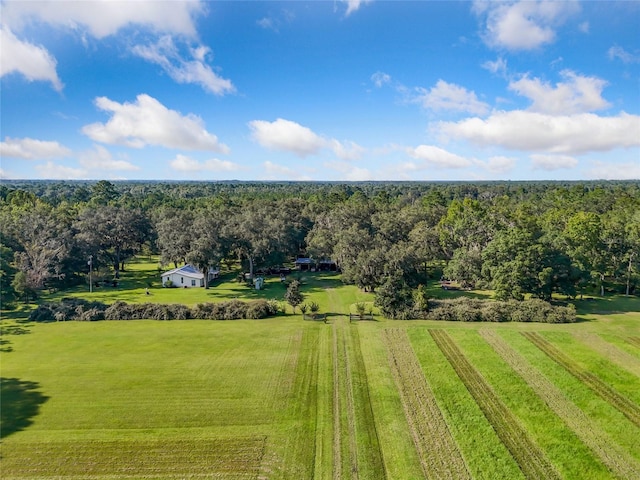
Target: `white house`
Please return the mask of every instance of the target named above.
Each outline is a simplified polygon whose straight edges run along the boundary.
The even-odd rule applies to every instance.
[[[163,287],[169,281],[171,281],[174,287],[182,288],[201,287],[205,286],[204,274],[195,267],[189,264],[183,266],[166,272],[161,275]]]

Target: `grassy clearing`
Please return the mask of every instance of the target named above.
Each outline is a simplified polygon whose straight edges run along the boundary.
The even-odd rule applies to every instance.
[[[534,332],[525,332],[523,335],[552,359],[562,366],[575,377],[590,388],[602,398],[616,408],[635,425],[640,427],[640,409],[638,405],[616,391],[598,377],[592,373],[583,369],[579,365],[557,348],[539,334]]]
[[[394,329],[388,329],[383,332],[383,337],[388,350],[391,369],[398,388],[415,447],[418,453],[424,473],[427,478],[452,479],[460,479],[471,478],[466,465],[452,437],[448,427],[437,404],[432,391],[425,379],[411,346],[408,336],[404,330]]]
[[[498,435],[518,464],[526,478],[535,479],[543,478],[548,479],[561,477],[543,452],[531,439],[527,432],[508,409],[500,400],[487,382],[465,357],[447,333],[442,330],[430,330],[432,337],[478,404]]]
[[[640,478],[640,464],[619,446],[607,435],[581,410],[565,396],[563,392],[551,382],[500,337],[494,330],[480,330],[481,335],[510,367],[527,383],[536,394],[576,435],[603,463],[616,477],[628,479]],[[607,478],[607,473],[594,464],[589,471],[586,467],[591,466],[581,458],[580,463],[580,472],[575,473],[582,478]],[[572,454],[576,451],[570,448]]]
[[[640,428],[609,401],[596,393],[585,377],[575,376],[520,333],[533,333],[563,353],[581,372],[587,372],[640,409],[640,348],[640,301],[636,299],[585,300],[578,323],[570,325],[453,323],[425,321],[373,321],[348,323],[356,303],[373,301],[372,295],[341,284],[339,274],[304,273],[300,278],[306,302],[318,302],[321,313],[328,313],[328,323],[305,321],[288,308],[287,315],[259,321],[164,321],[26,323],[27,308],[13,313],[14,321],[2,313],[2,478],[30,479],[77,478],[108,479],[150,478],[299,479],[417,479],[427,477],[421,461],[438,461],[460,479],[463,465],[472,479],[510,480],[559,474],[564,479],[636,478],[640,461]],[[226,275],[211,289],[162,289],[154,262],[131,263],[118,287],[100,287],[90,299],[193,304],[235,298],[282,298],[285,288],[277,278],[268,279],[265,291],[255,291]],[[149,278],[158,276],[149,297],[144,293]],[[480,295],[474,292],[438,292],[444,295]],[[71,294],[88,298],[84,286]],[[48,296],[53,300],[71,293],[59,292]],[[436,426],[447,434],[428,434]]]

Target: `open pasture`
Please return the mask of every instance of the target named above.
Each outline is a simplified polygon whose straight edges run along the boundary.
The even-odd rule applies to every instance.
[[[431,478],[517,479],[552,478],[577,479],[640,478],[640,428],[637,420],[640,407],[640,313],[638,299],[589,303],[578,324],[493,324],[382,320],[349,323],[353,303],[372,301],[370,295],[341,284],[337,275],[308,275],[302,283],[306,301],[316,301],[329,316],[328,323],[307,321],[292,313],[267,320],[217,321],[126,321],[29,323],[2,320],[2,477],[8,479],[136,479],[140,478],[291,479],[408,479]],[[259,293],[223,280],[218,289],[172,290],[151,289],[153,298],[165,301],[164,294],[183,298],[194,295],[278,298],[285,289],[278,282],[268,283],[265,291]],[[126,294],[147,301],[143,281]],[[100,295],[116,300],[114,291]]]

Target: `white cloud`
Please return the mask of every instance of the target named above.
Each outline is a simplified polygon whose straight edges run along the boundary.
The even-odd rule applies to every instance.
[[[591,168],[587,171],[589,178],[593,179],[616,180],[640,180],[640,162],[630,163],[613,163],[598,161],[594,161]]]
[[[251,121],[248,125],[252,132],[252,138],[263,147],[273,150],[291,152],[301,157],[319,154],[323,149],[327,148],[333,151],[335,155],[342,159],[351,160],[359,158],[365,150],[354,142],[343,143],[335,139],[327,139],[317,134],[310,129],[295,122],[279,118],[273,122],[258,120]]]
[[[436,111],[449,110],[453,111],[468,112],[473,114],[482,115],[488,111],[488,105],[477,98],[475,92],[464,89],[466,88],[440,80],[429,90],[422,88],[416,88],[418,95],[412,100],[420,104],[425,108]]]
[[[481,146],[499,146],[514,150],[568,154],[578,154],[595,151],[607,151],[615,149],[640,146],[640,116],[627,114],[623,112],[616,116],[603,117],[588,113],[562,116],[554,116],[533,112],[517,110],[508,112],[501,111],[495,112],[486,119],[475,117],[455,122],[439,122],[431,126],[438,132],[449,137],[464,139]]]
[[[391,79],[390,75],[380,71],[377,71],[379,72],[375,72],[371,77],[371,80],[377,88],[380,88],[386,84],[390,83]]]
[[[617,59],[621,60],[624,64],[640,63],[640,53],[633,54],[618,46],[612,46],[608,51],[608,57],[612,60]]]
[[[295,18],[295,14],[291,11],[284,8],[280,13],[276,14],[272,14],[268,16],[262,18],[256,21],[257,25],[265,29],[273,30],[274,32],[279,33],[281,27],[292,22]]]
[[[608,102],[602,98],[601,93],[607,82],[596,77],[588,77],[579,75],[569,70],[562,70],[561,75],[565,81],[557,83],[555,87],[536,78],[531,79],[526,76],[509,84],[509,89],[514,91],[520,95],[528,98],[533,102],[529,110],[542,113],[564,115],[587,112],[606,108],[610,106]]]
[[[419,145],[417,148],[408,148],[407,153],[412,157],[425,162],[430,165],[442,168],[465,168],[473,165],[472,161],[466,158],[449,152],[436,146],[428,145]],[[416,170],[421,167],[416,166]]]
[[[12,26],[14,30],[19,30],[24,25],[33,21],[47,23],[55,26],[88,32],[94,37],[100,39],[116,33],[121,29],[133,25],[145,26],[156,32],[172,33],[192,37],[196,36],[194,17],[204,12],[205,4],[197,0],[172,1],[160,2],[151,0],[126,2],[102,0],[66,2],[51,0],[38,2],[26,1],[15,1],[3,2],[2,7],[3,24]]]
[[[507,71],[507,61],[501,57],[499,57],[494,61],[488,61],[484,62],[481,66],[485,69],[495,74],[505,75]]]
[[[105,97],[96,98],[95,103],[98,108],[112,114],[111,118],[106,124],[100,123],[94,123],[83,127],[82,132],[95,141],[102,143],[123,145],[135,148],[141,148],[147,145],[153,145],[176,149],[214,151],[228,154],[229,148],[225,145],[220,143],[217,137],[205,129],[202,119],[192,114],[184,116],[178,112],[167,108],[154,98],[144,94],[139,94],[135,103],[118,103]]]
[[[309,155],[316,154],[324,147],[326,143],[324,139],[316,134],[310,129],[295,122],[279,118],[275,121],[271,122],[260,120],[256,120],[249,122],[249,126],[252,131],[252,138],[262,146],[269,149],[292,152],[302,157]]]
[[[57,63],[55,59],[44,47],[35,45],[19,39],[5,26],[0,26],[0,44],[2,52],[2,58],[0,64],[0,77],[4,76],[11,73],[21,73],[28,81],[50,81],[56,91],[61,91],[63,86],[57,74],[56,67]]]
[[[484,39],[489,46],[502,47],[512,50],[530,50],[554,42],[556,35],[556,28],[565,22],[566,18],[580,10],[576,1],[564,1],[560,2],[548,0],[536,1],[525,0],[516,2],[499,2],[477,1],[474,5],[475,12],[482,16],[486,16],[486,30],[484,34]]]
[[[347,9],[344,16],[348,16],[358,10],[361,6],[371,2],[373,0],[341,0],[345,3],[347,3]]]
[[[172,79],[179,83],[191,83],[198,84],[206,90],[217,95],[234,92],[235,88],[230,80],[222,78],[214,72],[210,66],[205,63],[207,57],[211,55],[210,49],[202,45],[189,49],[190,60],[184,59],[171,36],[165,35],[159,39],[156,44],[146,46],[136,45],[131,49],[134,54],[146,60],[159,65]]]
[[[584,21],[578,25],[578,28],[580,32],[587,34],[590,32],[590,24],[588,21]]]
[[[277,180],[288,179],[302,181],[307,181],[312,179],[306,174],[301,172],[282,165],[275,164],[269,161],[265,161],[263,165],[268,179]]]
[[[577,159],[571,156],[561,155],[553,155],[535,154],[530,156],[534,169],[538,169],[550,171],[562,169],[572,168],[576,167],[579,163]]]
[[[170,163],[172,169],[185,172],[198,172],[202,171],[227,172],[237,171],[243,168],[239,165],[232,162],[215,158],[206,160],[201,162],[179,153]]]
[[[39,175],[39,178],[48,179],[62,179],[66,180],[79,179],[84,179],[88,178],[86,170],[69,167],[62,165],[56,164],[50,161],[49,160],[46,164],[34,166]]]
[[[71,152],[68,148],[55,141],[45,141],[28,138],[23,138],[19,139],[15,138],[5,137],[5,141],[0,144],[0,155],[4,157],[18,158],[30,160],[36,159],[59,158],[69,156]]]
[[[359,145],[354,142],[350,141],[343,143],[334,139],[330,139],[332,140],[327,141],[327,144],[337,157],[344,160],[355,160],[360,159],[365,151],[365,149]]]
[[[89,170],[118,170],[131,171],[140,170],[140,168],[125,160],[121,159],[120,160],[114,159],[110,152],[103,146],[95,144],[93,149],[84,151],[79,153],[78,156],[79,164]]]

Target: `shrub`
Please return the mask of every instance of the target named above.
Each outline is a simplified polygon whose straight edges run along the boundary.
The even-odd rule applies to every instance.
[[[251,302],[247,305],[246,314],[245,318],[252,319],[260,319],[268,317],[270,314],[271,308],[266,300],[256,300]]]
[[[117,301],[110,305],[105,311],[105,320],[126,320],[131,319],[131,315],[130,310],[125,302]]]

